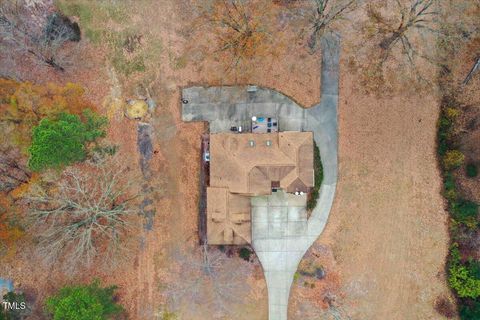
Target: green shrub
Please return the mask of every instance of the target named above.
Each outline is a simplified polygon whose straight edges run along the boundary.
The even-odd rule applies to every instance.
[[[468,200],[462,199],[455,200],[457,201],[452,201],[450,206],[452,215],[455,220],[462,223],[469,225],[471,227],[475,227],[477,223],[478,205],[474,202]]]
[[[316,206],[320,188],[323,181],[323,168],[319,149],[315,141],[314,142],[314,186],[312,190],[311,191],[310,196],[307,203],[307,210],[313,210]]]
[[[467,177],[472,178],[476,177],[478,174],[478,170],[477,166],[473,163],[470,163],[466,165],[466,173]]]
[[[252,253],[248,248],[244,247],[242,247],[239,252],[239,256],[246,261],[249,261]]]
[[[449,173],[446,173],[444,180],[444,188],[446,191],[455,190],[456,186],[455,182],[455,178],[452,173],[448,172]]]
[[[455,201],[457,197],[457,195],[455,179],[452,173],[451,174],[450,172],[445,174],[444,181],[444,196],[450,201]]]
[[[457,243],[451,246],[450,257],[448,272],[448,282],[450,286],[456,293],[460,298],[470,298],[474,299],[480,296],[480,279],[478,279],[470,266],[462,264],[460,257],[460,254]]]
[[[473,260],[471,259],[468,263],[467,267],[470,274],[477,279],[480,279],[480,262],[475,260]]]
[[[480,302],[476,301],[473,302],[468,304],[464,304],[460,305],[460,319],[463,320],[467,320],[480,319]]]
[[[83,122],[85,125],[85,137],[86,141],[91,142],[95,140],[100,137],[104,137],[106,133],[105,129],[108,125],[108,121],[106,117],[100,116],[88,109],[83,111]]]
[[[443,165],[447,171],[448,170],[449,170],[457,168],[463,164],[464,160],[464,154],[457,150],[448,150],[444,155],[442,161],[443,161]]]
[[[53,320],[105,320],[114,319],[123,312],[123,308],[115,302],[114,296],[116,287],[114,286],[104,288],[100,287],[98,281],[95,281],[91,284],[82,286],[68,286],[61,289],[58,294],[47,299],[45,307],[47,312],[51,315]]]
[[[450,145],[449,141],[453,125],[453,123],[451,119],[449,119],[442,111],[442,116],[441,116],[439,121],[438,140],[438,151],[439,155],[443,157],[447,151],[449,149]]]
[[[106,118],[97,115],[89,110],[83,112],[83,121],[76,115],[66,113],[62,113],[55,119],[46,118],[40,121],[39,125],[33,128],[32,143],[28,151],[30,155],[28,165],[31,170],[36,171],[40,171],[49,168],[58,168],[78,162],[83,161],[86,157],[86,143],[94,141],[98,138],[105,135],[105,128],[107,124]]]
[[[457,265],[452,265],[449,269],[449,276],[448,281],[452,289],[454,289],[458,296],[462,298],[476,298],[480,296],[480,280],[475,278],[470,274],[465,266],[460,264],[455,264]]]
[[[300,277],[301,276],[299,272],[295,272],[293,279],[294,282],[297,282]]]

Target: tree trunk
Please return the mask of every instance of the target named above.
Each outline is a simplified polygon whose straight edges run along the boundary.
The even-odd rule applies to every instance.
[[[325,25],[322,21],[322,23],[317,23],[315,24],[313,29],[314,29],[307,42],[307,44],[310,50],[313,51],[316,49],[318,36],[323,32]]]
[[[468,83],[473,77],[480,69],[480,57],[477,57],[475,62],[473,66],[469,72],[467,76],[463,82],[464,85],[467,85]]]
[[[393,42],[394,43],[401,35],[401,33],[397,31],[394,31],[391,36],[388,37],[381,41],[379,45],[382,49],[387,50],[389,49]]]

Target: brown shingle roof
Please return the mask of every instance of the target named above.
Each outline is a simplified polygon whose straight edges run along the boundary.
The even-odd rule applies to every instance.
[[[250,197],[237,195],[229,193],[227,189],[223,188],[213,188],[209,187],[207,190],[207,235],[208,243],[213,245],[226,244],[233,244],[238,245],[250,243],[251,239],[250,204]]]
[[[210,186],[207,190],[207,238],[209,244],[245,244],[251,242],[250,196],[271,194],[272,182],[288,192],[305,191],[314,186],[313,163],[313,134],[309,132],[282,132],[280,133],[252,134],[238,134],[222,133],[210,135]]]
[[[281,187],[287,189],[290,183],[299,178],[306,188],[313,186],[313,134],[309,132],[282,132],[280,133],[254,134],[249,133],[241,134],[220,133],[210,135],[210,186],[215,187],[223,187],[234,193],[253,195],[269,194],[271,190],[271,181],[280,181]]]

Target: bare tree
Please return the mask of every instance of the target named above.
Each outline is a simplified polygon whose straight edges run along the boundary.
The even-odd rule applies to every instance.
[[[246,283],[246,279],[251,272],[248,269],[252,267],[245,261],[238,259],[227,259],[224,253],[215,248],[209,248],[207,244],[200,246],[200,250],[196,250],[187,254],[179,254],[176,259],[180,270],[181,279],[178,279],[169,285],[165,293],[168,298],[177,303],[182,301],[186,301],[200,305],[208,305],[219,314],[211,318],[223,316],[229,312],[228,303],[241,303],[240,299],[244,299],[248,296],[250,289]]]
[[[27,168],[25,159],[23,159],[19,151],[13,148],[9,147],[7,148],[0,148],[0,191],[6,191],[8,192],[12,190],[22,183],[27,183],[32,175]]]
[[[219,41],[219,47],[218,51],[230,53],[232,60],[231,67],[237,66],[242,60],[251,58],[257,55],[261,55],[265,48],[265,43],[268,39],[268,32],[263,22],[265,11],[262,5],[262,1],[250,4],[246,4],[244,0],[221,0],[205,4],[201,9],[203,18],[216,28],[216,34]]]
[[[315,51],[317,47],[318,41],[321,37],[330,27],[333,22],[343,18],[346,13],[353,9],[358,0],[314,0],[315,6],[313,12],[309,10],[308,13],[308,19],[311,26],[311,32],[307,42],[308,47],[311,51]]]
[[[442,59],[442,68],[446,71],[455,69],[459,64],[457,59],[459,56],[472,61],[469,70],[462,82],[462,85],[465,86],[473,79],[480,69],[480,44],[478,37],[480,30],[480,0],[456,0],[448,3],[448,10],[444,10],[442,17],[441,29],[442,31],[441,38],[439,42],[439,53]],[[459,87],[458,89],[464,90]]]
[[[138,211],[135,207],[133,201],[138,195],[131,190],[133,181],[128,175],[129,169],[119,166],[115,160],[105,160],[98,163],[89,162],[81,169],[70,167],[64,171],[59,181],[49,186],[39,186],[26,198],[29,204],[34,234],[38,235],[38,253],[43,257],[45,262],[50,263],[56,262],[61,258],[66,269],[71,272],[75,271],[79,266],[90,266],[93,261],[100,256],[104,259],[110,259],[120,246],[130,225],[130,217]]]
[[[417,49],[413,42],[410,38],[412,33],[417,32],[421,37],[423,32],[438,34],[440,31],[435,28],[435,24],[434,17],[439,14],[434,8],[434,4],[436,4],[437,0],[413,0],[409,7],[405,7],[399,0],[395,0],[399,9],[399,13],[393,22],[383,18],[380,14],[370,12],[371,16],[376,20],[381,33],[386,35],[379,45],[383,52],[383,61],[388,59],[394,47],[401,46],[402,51],[407,58],[409,63],[416,69],[416,65],[415,58],[421,57],[427,60],[432,61],[430,57],[422,53],[421,49]]]
[[[79,41],[79,29],[77,23],[70,23],[69,20],[56,14],[50,14],[49,9],[42,5],[20,0],[0,1],[0,47],[12,56],[20,54],[26,54],[35,58],[36,61],[60,71],[65,71],[65,66],[71,57],[71,51],[62,49],[67,41]]]

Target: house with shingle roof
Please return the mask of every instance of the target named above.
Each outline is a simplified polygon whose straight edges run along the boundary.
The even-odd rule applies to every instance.
[[[257,133],[218,133],[210,135],[210,184],[207,190],[207,238],[209,244],[225,245],[232,244],[238,245],[251,243],[250,197],[268,195],[281,189],[289,193],[303,194],[308,193],[314,185],[313,156],[313,134],[309,132],[287,132]]]

